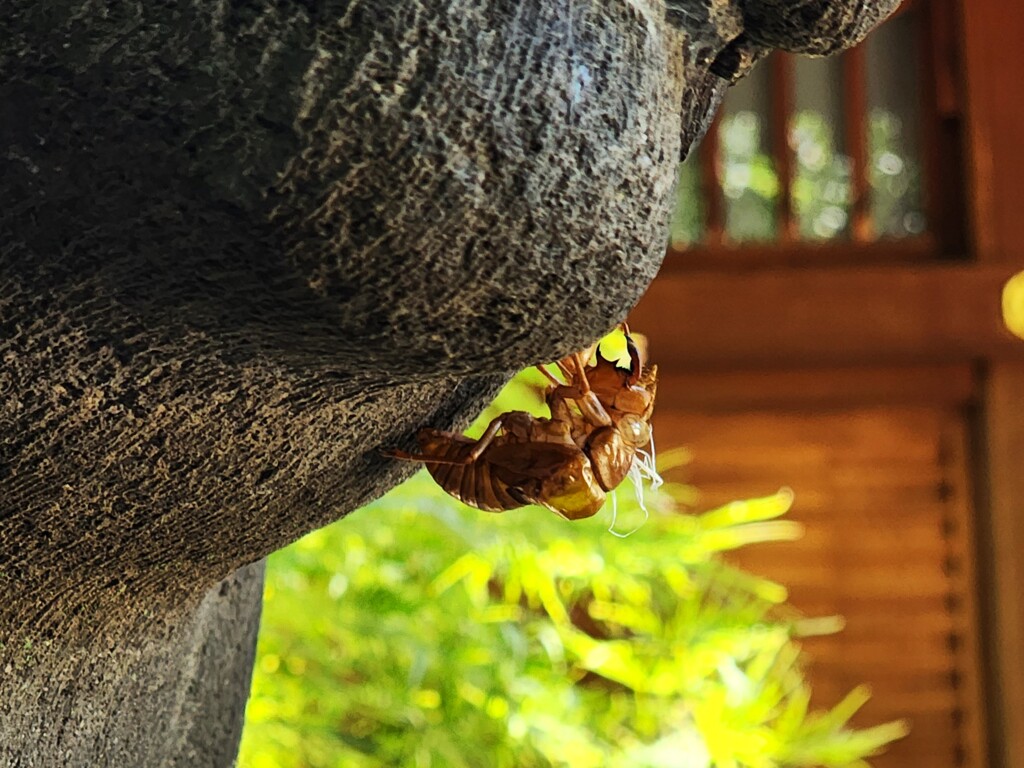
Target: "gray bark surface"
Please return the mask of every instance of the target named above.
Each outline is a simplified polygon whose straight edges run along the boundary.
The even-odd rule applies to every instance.
[[[620,321],[653,277],[663,256],[678,159],[703,132],[726,87],[772,45],[820,53],[853,43],[894,6],[891,0],[787,3],[722,0],[251,0],[125,2],[8,0],[0,17],[0,671],[0,755],[9,766],[229,765],[236,745],[259,607],[259,566],[248,564],[382,494],[415,468],[381,459],[379,448],[405,444],[419,425],[458,428],[470,419],[515,369],[578,350]]]
[[[53,643],[18,648],[18,658],[2,667],[4,699],[0,700],[0,765],[10,768],[100,766],[231,766],[237,751],[259,624],[263,561],[244,567],[210,591],[195,608],[162,617],[141,614],[123,635],[89,647]]]

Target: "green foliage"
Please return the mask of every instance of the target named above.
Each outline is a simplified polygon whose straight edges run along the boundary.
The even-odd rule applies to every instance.
[[[836,128],[819,113],[804,110],[794,114],[790,128],[789,142],[795,156],[795,170],[792,187],[793,203],[801,237],[810,240],[832,239],[843,235],[848,231],[852,198],[850,158],[836,152],[835,143]]]
[[[684,163],[680,164],[675,208],[671,217],[669,243],[678,248],[700,240],[702,233],[705,202],[701,193],[698,159],[698,154],[695,147]]]
[[[759,542],[791,539],[800,533],[798,525],[779,519],[791,502],[787,492],[697,515],[679,514],[690,490],[669,484],[653,503],[649,521],[625,488],[619,490],[618,530],[641,526],[627,539],[609,535],[607,515],[571,524],[539,508],[527,508],[496,516],[468,509],[449,498],[422,473],[373,504],[271,556],[268,566],[264,616],[239,765],[243,768],[315,768],[335,766],[654,768],[852,766],[904,732],[900,723],[852,731],[847,721],[867,696],[860,688],[829,712],[808,712],[809,691],[799,663],[800,621],[786,618],[784,587],[725,565],[718,553]],[[529,374],[514,381],[499,399],[498,410],[538,399]]]
[[[812,241],[842,238],[849,232],[851,200],[851,159],[837,150],[837,128],[820,113],[804,109],[793,114],[789,124],[788,144],[793,156],[792,201],[801,239]],[[719,127],[719,168],[725,211],[725,233],[729,241],[737,243],[775,240],[778,236],[776,211],[781,186],[773,161],[766,149],[764,117],[752,111],[738,111],[724,116]],[[921,174],[903,125],[896,115],[884,109],[872,109],[868,119],[870,214],[879,237],[907,237],[921,234],[927,225],[921,209]],[[695,151],[680,168],[677,202],[669,239],[678,248],[701,240],[704,208]]]
[[[775,202],[778,197],[780,186],[772,159],[763,151],[762,126],[759,116],[752,112],[742,111],[724,118],[719,131],[722,190],[726,203],[726,232],[730,240],[737,242],[773,240],[776,236]]]
[[[873,109],[869,121],[868,141],[871,163],[868,176],[872,191],[871,202],[871,215],[880,236],[905,237],[921,234],[925,229],[926,223],[922,210],[921,173],[919,165],[907,150],[909,142],[903,122],[894,114],[882,109]]]

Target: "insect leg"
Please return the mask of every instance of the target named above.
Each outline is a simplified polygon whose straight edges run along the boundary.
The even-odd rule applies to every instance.
[[[575,387],[580,395],[575,399],[581,411],[590,422],[598,426],[608,426],[612,424],[611,418],[600,401],[592,392],[585,370],[585,363],[581,354],[577,353],[571,357],[576,369],[572,378],[577,383]]]
[[[556,386],[556,387],[563,386],[562,382],[557,379],[544,365],[536,366],[537,370],[543,374],[547,378],[549,382]]]
[[[566,361],[572,358],[565,358],[554,362],[559,370],[568,380],[572,381],[572,370]]]
[[[501,430],[504,425],[504,421],[509,414],[505,413],[492,420],[473,448],[467,456],[467,460],[463,463],[471,463],[477,459],[491,443]]]
[[[380,452],[386,457],[406,461],[415,461],[432,464],[468,465],[474,462],[492,442],[502,428],[505,418],[509,414],[502,414],[491,421],[487,428],[471,450],[463,457],[459,459],[451,459],[425,454],[416,454],[398,449],[387,449]]]
[[[582,353],[574,353],[570,358],[573,370],[571,375],[574,382],[576,382],[580,392],[584,395],[592,390],[591,389],[586,373],[586,362],[583,357]]]
[[[624,321],[620,326],[625,337],[630,364],[630,372],[627,383],[631,386],[637,383],[640,378],[642,371],[642,362],[640,358],[639,350],[629,333],[628,327]]]

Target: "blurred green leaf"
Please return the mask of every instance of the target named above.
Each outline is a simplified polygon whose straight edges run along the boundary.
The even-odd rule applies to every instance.
[[[608,512],[571,524],[538,507],[494,515],[463,507],[421,473],[386,497],[269,557],[263,620],[239,768],[314,768],[342,766],[435,766],[447,768],[565,766],[788,768],[798,766],[852,766],[906,731],[900,722],[858,731],[847,723],[867,695],[859,688],[831,711],[811,711],[796,638],[800,631],[825,631],[839,626],[832,617],[817,624],[781,613],[785,587],[721,562],[718,551],[796,536],[799,528],[781,519],[793,497],[787,491],[694,516],[682,514],[690,490],[668,484],[669,492],[650,499],[650,521],[625,540],[608,534]],[[541,407],[539,374],[533,371],[507,387],[490,411]],[[622,493],[619,514],[640,516],[635,500]]]

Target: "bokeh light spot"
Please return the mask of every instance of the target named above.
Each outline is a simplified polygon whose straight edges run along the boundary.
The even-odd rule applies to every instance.
[[[1011,277],[1004,286],[1002,294],[1002,311],[1004,323],[1009,330],[1017,336],[1024,339],[1024,272],[1020,272]]]

